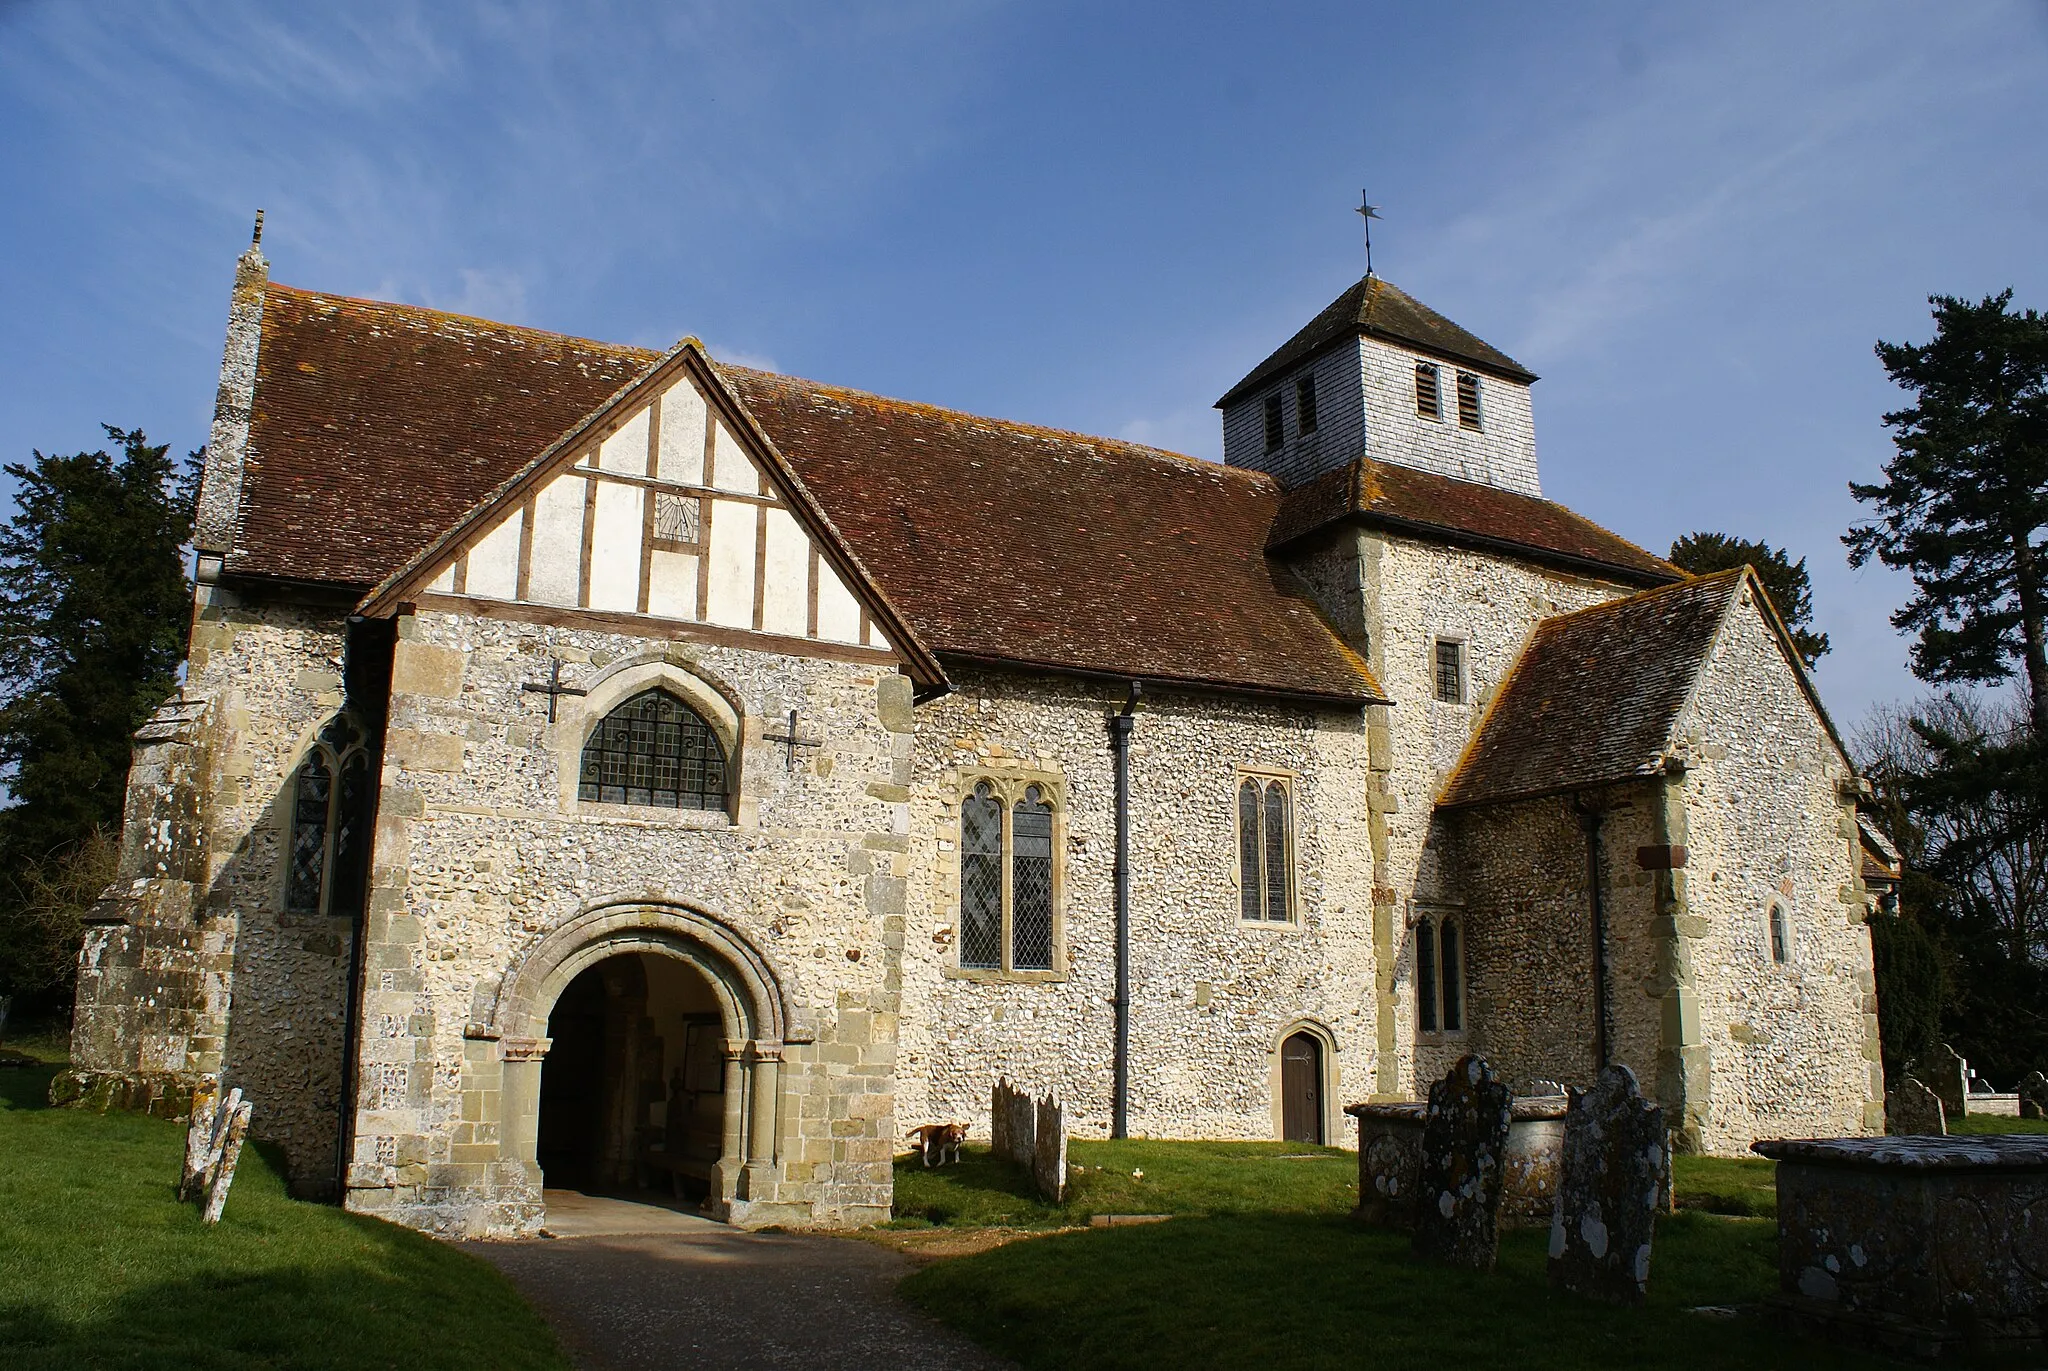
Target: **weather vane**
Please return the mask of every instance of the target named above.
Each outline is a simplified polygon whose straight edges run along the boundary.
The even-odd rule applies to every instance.
[[[1373,219],[1381,217],[1377,207],[1371,205],[1364,191],[1361,191],[1361,205],[1356,210],[1364,222],[1364,238],[1367,270],[1366,274],[1369,279],[1372,275],[1372,250],[1370,224]]]

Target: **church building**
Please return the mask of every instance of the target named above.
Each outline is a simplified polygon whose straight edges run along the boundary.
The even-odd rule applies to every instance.
[[[994,1081],[1058,1097],[1076,1134],[1347,1142],[1346,1103],[1412,1098],[1468,1051],[1526,1090],[1624,1062],[1662,1104],[1680,1149],[1739,1154],[1756,1137],[1877,1132],[1883,1104],[1856,774],[1783,625],[1748,571],[1695,578],[1542,496],[1527,368],[1370,273],[1222,396],[1223,463],[727,365],[690,338],[661,353],[274,284],[254,244],[239,262],[200,499],[188,678],[136,737],[120,868],[82,948],[69,1096],[174,1112],[204,1078],[243,1088],[301,1192],[444,1235],[527,1235],[546,1222],[544,1187],[674,1186],[737,1225],[852,1226],[886,1219],[906,1130],[956,1120],[984,1134]]]

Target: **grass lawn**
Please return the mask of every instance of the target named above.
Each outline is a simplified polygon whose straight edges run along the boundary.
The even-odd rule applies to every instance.
[[[932,1222],[1045,1227],[1082,1223],[1090,1213],[1175,1213],[1173,1223],[1053,1234],[930,1265],[905,1280],[902,1293],[923,1308],[1026,1367],[1310,1367],[1391,1364],[1404,1357],[1453,1366],[1469,1359],[1531,1367],[1876,1367],[1894,1364],[1788,1338],[1772,1321],[1748,1311],[1733,1317],[1690,1312],[1693,1306],[1752,1306],[1776,1289],[1775,1224],[1759,1215],[1774,1212],[1773,1166],[1763,1159],[1677,1158],[1681,1212],[1659,1222],[1648,1307],[1620,1311],[1548,1290],[1544,1231],[1505,1234],[1499,1268],[1488,1276],[1422,1263],[1411,1257],[1407,1236],[1354,1223],[1356,1155],[1289,1144],[1076,1142],[1071,1157],[1082,1166],[1071,1202],[1057,1210],[1029,1198],[1022,1177],[978,1149],[960,1167],[927,1173],[914,1162],[898,1168],[898,1225]]]
[[[2048,1120],[1975,1115],[1948,1120],[1950,1133],[1960,1135],[2023,1134],[2048,1135]]]
[[[12,1371],[81,1368],[178,1368],[227,1365],[252,1368],[562,1368],[568,1365],[542,1321],[492,1266],[407,1230],[288,1198],[278,1171],[254,1150],[245,1151],[221,1225],[203,1230],[196,1209],[172,1197],[182,1155],[183,1129],[174,1123],[122,1114],[100,1115],[42,1107],[54,1065],[0,1068],[0,1362]]]

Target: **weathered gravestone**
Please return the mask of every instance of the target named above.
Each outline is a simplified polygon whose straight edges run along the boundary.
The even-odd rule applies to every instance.
[[[1947,1132],[1945,1107],[1939,1097],[1923,1083],[1911,1075],[1905,1075],[1891,1085],[1886,1094],[1886,1133],[1895,1136],[1945,1136]]]
[[[1030,1096],[1012,1086],[1005,1080],[998,1080],[991,1092],[991,1148],[995,1156],[1029,1169],[1034,1165],[1036,1150],[1036,1126],[1035,1107]]]
[[[1480,1057],[1468,1055],[1460,1059],[1443,1079],[1432,1084],[1424,1123],[1414,1246],[1416,1254],[1457,1265],[1490,1271],[1497,1256],[1500,1205],[1504,1178],[1503,1164],[1512,1118],[1512,1091]]]
[[[1035,1112],[1035,1146],[1031,1169],[1035,1186],[1042,1198],[1053,1205],[1063,1203],[1067,1177],[1066,1137],[1063,1122],[1063,1113],[1055,1098],[1048,1097],[1037,1102]]]
[[[218,1098],[218,1085],[207,1081],[195,1093],[184,1162],[177,1193],[180,1200],[203,1199],[202,1222],[210,1226],[221,1218],[252,1118],[253,1106],[243,1099],[240,1088],[232,1089],[224,1100]]]
[[[1941,1100],[1947,1119],[1963,1118],[1967,1108],[1968,1080],[1968,1063],[1946,1043],[1937,1045],[1922,1057],[1907,1066],[1907,1073],[1925,1084]]]
[[[1668,1139],[1661,1107],[1642,1098],[1635,1076],[1626,1066],[1603,1067],[1590,1091],[1572,1092],[1564,1123],[1562,1171],[1550,1237],[1548,1272],[1552,1286],[1617,1304],[1639,1304],[1645,1297],[1656,1214],[1661,1207],[1670,1169]]]
[[[2022,1080],[2018,1088],[2020,1099],[2021,1117],[2031,1119],[2048,1119],[2048,1075],[2036,1070]]]

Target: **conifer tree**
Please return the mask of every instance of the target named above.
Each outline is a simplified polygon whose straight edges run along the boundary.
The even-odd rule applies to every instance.
[[[0,763],[11,805],[0,811],[0,955],[27,936],[29,892],[70,854],[120,825],[133,732],[176,686],[186,642],[190,603],[183,548],[192,527],[195,464],[170,458],[168,446],[150,444],[142,432],[108,427],[106,433],[119,450],[45,455],[4,468],[17,484],[14,516],[0,528]],[[25,975],[20,958],[0,957],[15,979]],[[19,985],[30,993],[50,987]]]
[[[1856,526],[1844,537],[1852,566],[1872,559],[1911,572],[1917,594],[1892,617],[1897,628],[1918,634],[1911,651],[1914,674],[1933,683],[1998,684],[2018,678],[2026,691],[2030,729],[2036,738],[2048,738],[2048,497],[2048,315],[2010,311],[2011,289],[1974,303],[1950,296],[1930,297],[1937,331],[1927,345],[1877,343],[1877,353],[1891,379],[1914,396],[1915,404],[1884,416],[1896,449],[1880,484],[1851,483],[1852,494],[1875,511],[1872,522]]]
[[[1753,568],[1791,634],[1796,648],[1809,669],[1830,650],[1828,635],[1810,629],[1812,616],[1811,585],[1804,557],[1793,563],[1785,551],[1773,548],[1763,541],[1749,541],[1714,532],[1693,532],[1673,543],[1668,560],[1694,575],[1707,575],[1748,564]]]

